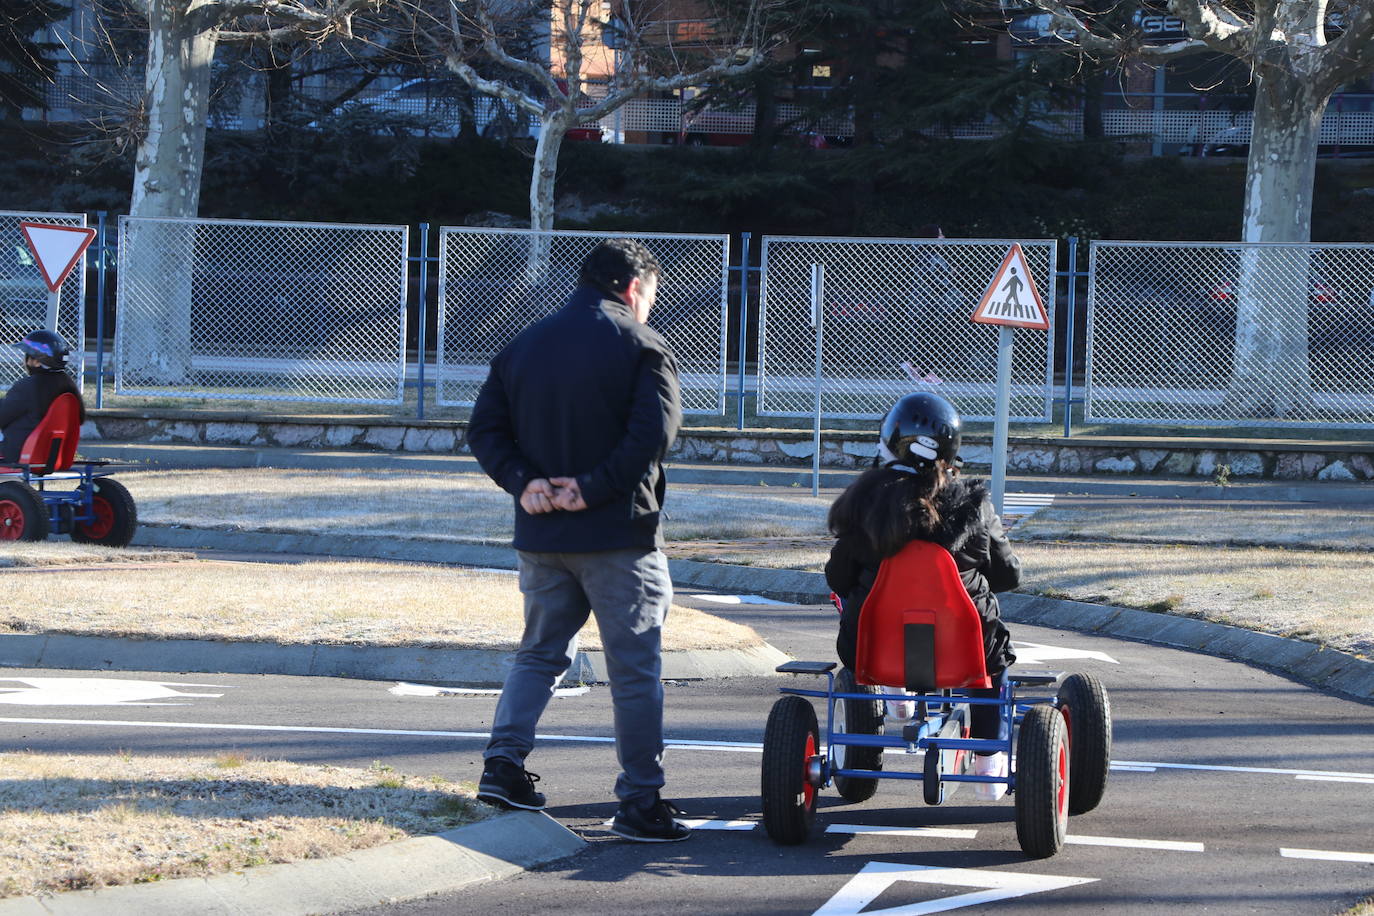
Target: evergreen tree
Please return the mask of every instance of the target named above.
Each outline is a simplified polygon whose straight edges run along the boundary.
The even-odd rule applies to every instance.
[[[57,46],[35,40],[36,33],[67,14],[71,7],[46,0],[0,0],[0,120],[19,117],[24,107],[44,108],[44,83],[51,79],[55,68],[48,56]]]

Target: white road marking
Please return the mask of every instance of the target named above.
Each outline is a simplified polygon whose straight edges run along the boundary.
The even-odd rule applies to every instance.
[[[678,817],[676,820],[694,830],[745,831],[753,830],[759,822],[750,820],[697,819]],[[609,827],[613,825],[614,819],[610,819],[603,822],[603,826]]]
[[[1156,772],[1156,768],[1152,766],[1142,766],[1124,765],[1112,763],[1109,768],[1114,771],[1125,772],[1140,772],[1151,773]]]
[[[226,723],[18,717],[0,717],[0,724],[96,726],[149,729],[177,729],[398,736],[487,739],[490,732],[437,730]],[[1146,770],[1151,768],[1284,775],[1324,776],[1374,781],[1374,774],[1336,771],[1314,771],[1276,768],[1127,761],[1111,761],[1111,767]],[[757,753],[762,753],[762,744],[754,742],[733,742],[669,738],[664,740],[668,749]],[[601,743],[614,743],[614,737],[604,736],[537,734],[535,740]],[[214,686],[210,685],[179,685],[184,686]]]
[[[1112,766],[1137,767],[1218,772],[1231,772],[1302,776],[1320,776],[1363,779],[1374,780],[1374,773],[1365,773],[1334,771],[1325,771],[1279,768],[1253,767],[1229,765],[1213,765],[1128,761],[1113,761]]]
[[[843,824],[832,824],[826,827],[826,833],[860,834],[892,836],[942,838],[953,839],[974,839],[978,833],[976,829],[920,827],[898,827]]]
[[[37,677],[33,678],[0,678],[0,704],[35,706],[182,706],[188,703],[154,702],[178,698],[220,698],[224,693],[195,693],[181,691],[173,688],[187,687],[229,689],[228,685],[200,684],[109,678],[69,677]],[[6,682],[25,685],[13,688],[5,687]]]
[[[478,696],[491,697],[500,696],[501,688],[444,687],[404,682],[399,682],[389,689],[389,693],[400,696]],[[565,687],[556,688],[553,693],[553,697],[566,697],[586,695],[589,691],[589,686]]]
[[[1062,876],[1050,876],[977,869],[949,868],[878,862],[869,862],[812,916],[906,916],[921,916],[1089,883],[1099,879]],[[872,910],[864,909],[898,881],[916,882],[930,885],[980,888],[981,890],[908,905]]]
[[[1027,664],[1038,665],[1053,660],[1082,659],[1091,659],[1119,665],[1116,659],[1102,652],[1044,645],[1026,642],[1014,641],[1012,645],[1017,657],[1017,665]]]
[[[1330,861],[1336,861],[1374,864],[1374,854],[1294,848],[1280,848],[1281,857]]]
[[[788,606],[787,602],[770,599],[761,596],[751,595],[692,594],[687,597],[728,605],[751,605]]]
[[[1065,843],[1083,845],[1198,852],[1205,851],[1203,843],[1199,842],[1123,838],[1098,836],[1066,835]]]
[[[1311,775],[1301,774],[1294,777],[1299,780],[1325,781],[1374,785],[1374,777],[1337,776],[1325,775]]]

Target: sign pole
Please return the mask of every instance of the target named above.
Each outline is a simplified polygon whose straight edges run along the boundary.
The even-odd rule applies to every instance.
[[[819,493],[821,445],[822,376],[823,328],[822,305],[824,292],[824,266],[820,264],[811,264],[811,300],[812,310],[811,317],[815,333],[815,389],[813,439],[813,477],[812,496],[817,497]]]
[[[992,458],[991,495],[995,510],[999,516],[1003,513],[1009,438],[1009,411],[1014,332],[1013,327],[1004,325],[999,327],[998,344],[996,401]]]
[[[50,291],[47,295],[47,306],[44,327],[55,332],[58,326],[58,322],[60,302],[60,289],[57,291]]]

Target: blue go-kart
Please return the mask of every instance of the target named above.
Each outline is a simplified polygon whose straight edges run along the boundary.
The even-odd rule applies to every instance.
[[[25,440],[18,465],[12,467],[0,466],[0,541],[43,541],[51,533],[68,534],[73,541],[115,547],[127,546],[137,529],[137,513],[133,498],[124,486],[109,478],[105,462],[74,460],[80,434],[80,404],[75,395],[66,392],[55,399],[37,428]]]
[[[825,676],[825,689],[781,688],[765,728],[762,764],[762,805],[764,828],[777,843],[798,845],[809,837],[820,791],[832,783],[843,798],[854,803],[872,798],[880,779],[920,781],[925,803],[939,806],[964,783],[1004,783],[1014,799],[1017,837],[1023,852],[1036,859],[1055,855],[1063,846],[1069,815],[1091,812],[1103,797],[1108,775],[1112,731],[1109,699],[1100,681],[1086,674],[1010,672],[994,685],[985,672],[981,622],[949,553],[937,545],[917,541],[883,563],[860,617],[856,672],[837,668],[834,662],[791,661],[776,668],[779,673]],[[914,703],[915,714],[888,735],[881,687],[902,687],[914,695],[894,698]],[[980,703],[999,707],[1002,738],[969,738],[970,710]],[[975,775],[971,761],[980,752],[1004,752],[1010,764],[1005,776]],[[887,748],[922,756],[920,769],[884,769]],[[821,733],[812,699],[824,700],[826,728]],[[969,696],[968,689],[998,687],[997,696]]]

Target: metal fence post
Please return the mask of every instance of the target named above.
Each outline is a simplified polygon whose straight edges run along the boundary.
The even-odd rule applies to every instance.
[[[107,238],[106,233],[106,211],[97,211],[96,267],[97,271],[97,292],[96,297],[97,309],[96,382],[97,386],[96,393],[95,406],[98,410],[103,407],[103,363],[105,339],[105,304]]]
[[[418,330],[417,419],[424,420],[425,394],[425,364],[427,340],[426,332],[428,295],[427,288],[429,256],[428,252],[429,222],[420,222],[419,227],[420,252],[418,257],[419,265],[418,314]]]
[[[815,331],[815,405],[813,435],[813,477],[812,494],[814,498],[819,495],[823,369],[824,280],[825,269],[823,264],[813,263],[811,267],[811,280],[812,320]]]
[[[1064,410],[1064,437],[1070,438],[1072,423],[1074,352],[1076,333],[1076,281],[1079,274],[1076,254],[1078,242],[1078,237],[1069,237],[1068,242],[1068,270],[1067,313],[1065,345]]]
[[[745,421],[745,398],[748,320],[748,306],[749,276],[751,252],[751,232],[741,232],[742,245],[741,258],[739,266],[740,286],[740,307],[738,357],[738,429],[743,430]]]

